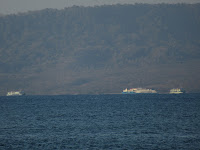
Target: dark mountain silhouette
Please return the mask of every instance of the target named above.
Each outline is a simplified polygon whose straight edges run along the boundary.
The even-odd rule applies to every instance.
[[[160,92],[168,92],[171,87],[183,88],[188,92],[200,92],[200,8],[200,4],[156,4],[152,5],[148,4],[138,4],[134,5],[120,5],[89,7],[80,7],[76,6],[62,10],[48,9],[12,15],[0,16],[0,82],[1,96],[8,91],[21,89],[30,94],[91,94],[114,93],[120,93],[123,88],[140,87],[153,88]]]

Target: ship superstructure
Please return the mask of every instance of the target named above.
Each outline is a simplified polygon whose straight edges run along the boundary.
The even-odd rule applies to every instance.
[[[127,89],[128,88],[124,89],[122,93],[125,94],[133,94],[146,93],[157,93],[157,91],[152,89],[140,88],[135,88]]]
[[[169,93],[172,94],[179,94],[186,93],[184,91],[179,88],[175,88],[171,89]]]
[[[25,95],[25,93],[21,91],[11,91],[7,93],[7,96],[20,96]]]

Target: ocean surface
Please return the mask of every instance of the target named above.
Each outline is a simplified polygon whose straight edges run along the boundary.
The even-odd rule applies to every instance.
[[[180,95],[158,94],[137,94],[133,95],[88,95],[44,96],[0,97],[0,150],[52,150],[56,149],[67,150],[97,150],[101,149],[126,150],[138,150],[142,149],[153,150],[166,150],[170,149],[177,150],[200,150],[200,94],[186,94]]]

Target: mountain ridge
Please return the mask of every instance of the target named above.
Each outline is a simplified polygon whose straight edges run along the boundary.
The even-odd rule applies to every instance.
[[[140,87],[145,87],[157,89],[160,93],[167,93],[169,89],[175,87],[184,88],[189,92],[200,92],[199,66],[200,62],[200,28],[200,4],[177,4],[173,5],[165,4],[158,4],[154,5],[146,4],[138,4],[134,5],[121,5],[90,7],[79,7],[77,6],[60,10],[52,9],[48,9],[15,15],[11,15],[0,17],[0,31],[2,35],[0,38],[0,72],[1,90],[0,94],[4,95],[7,91],[21,89],[32,95],[45,94],[91,94],[114,93],[120,93],[123,88]]]

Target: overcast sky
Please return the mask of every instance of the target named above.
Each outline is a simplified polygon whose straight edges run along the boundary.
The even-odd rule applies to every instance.
[[[46,8],[54,8],[61,9],[67,7],[69,7],[75,5],[90,6],[108,4],[127,3],[134,4],[135,2],[140,3],[163,3],[161,2],[170,3],[200,3],[200,0],[0,0],[0,13],[3,14],[8,14],[20,12],[25,12],[31,10],[40,10]]]

